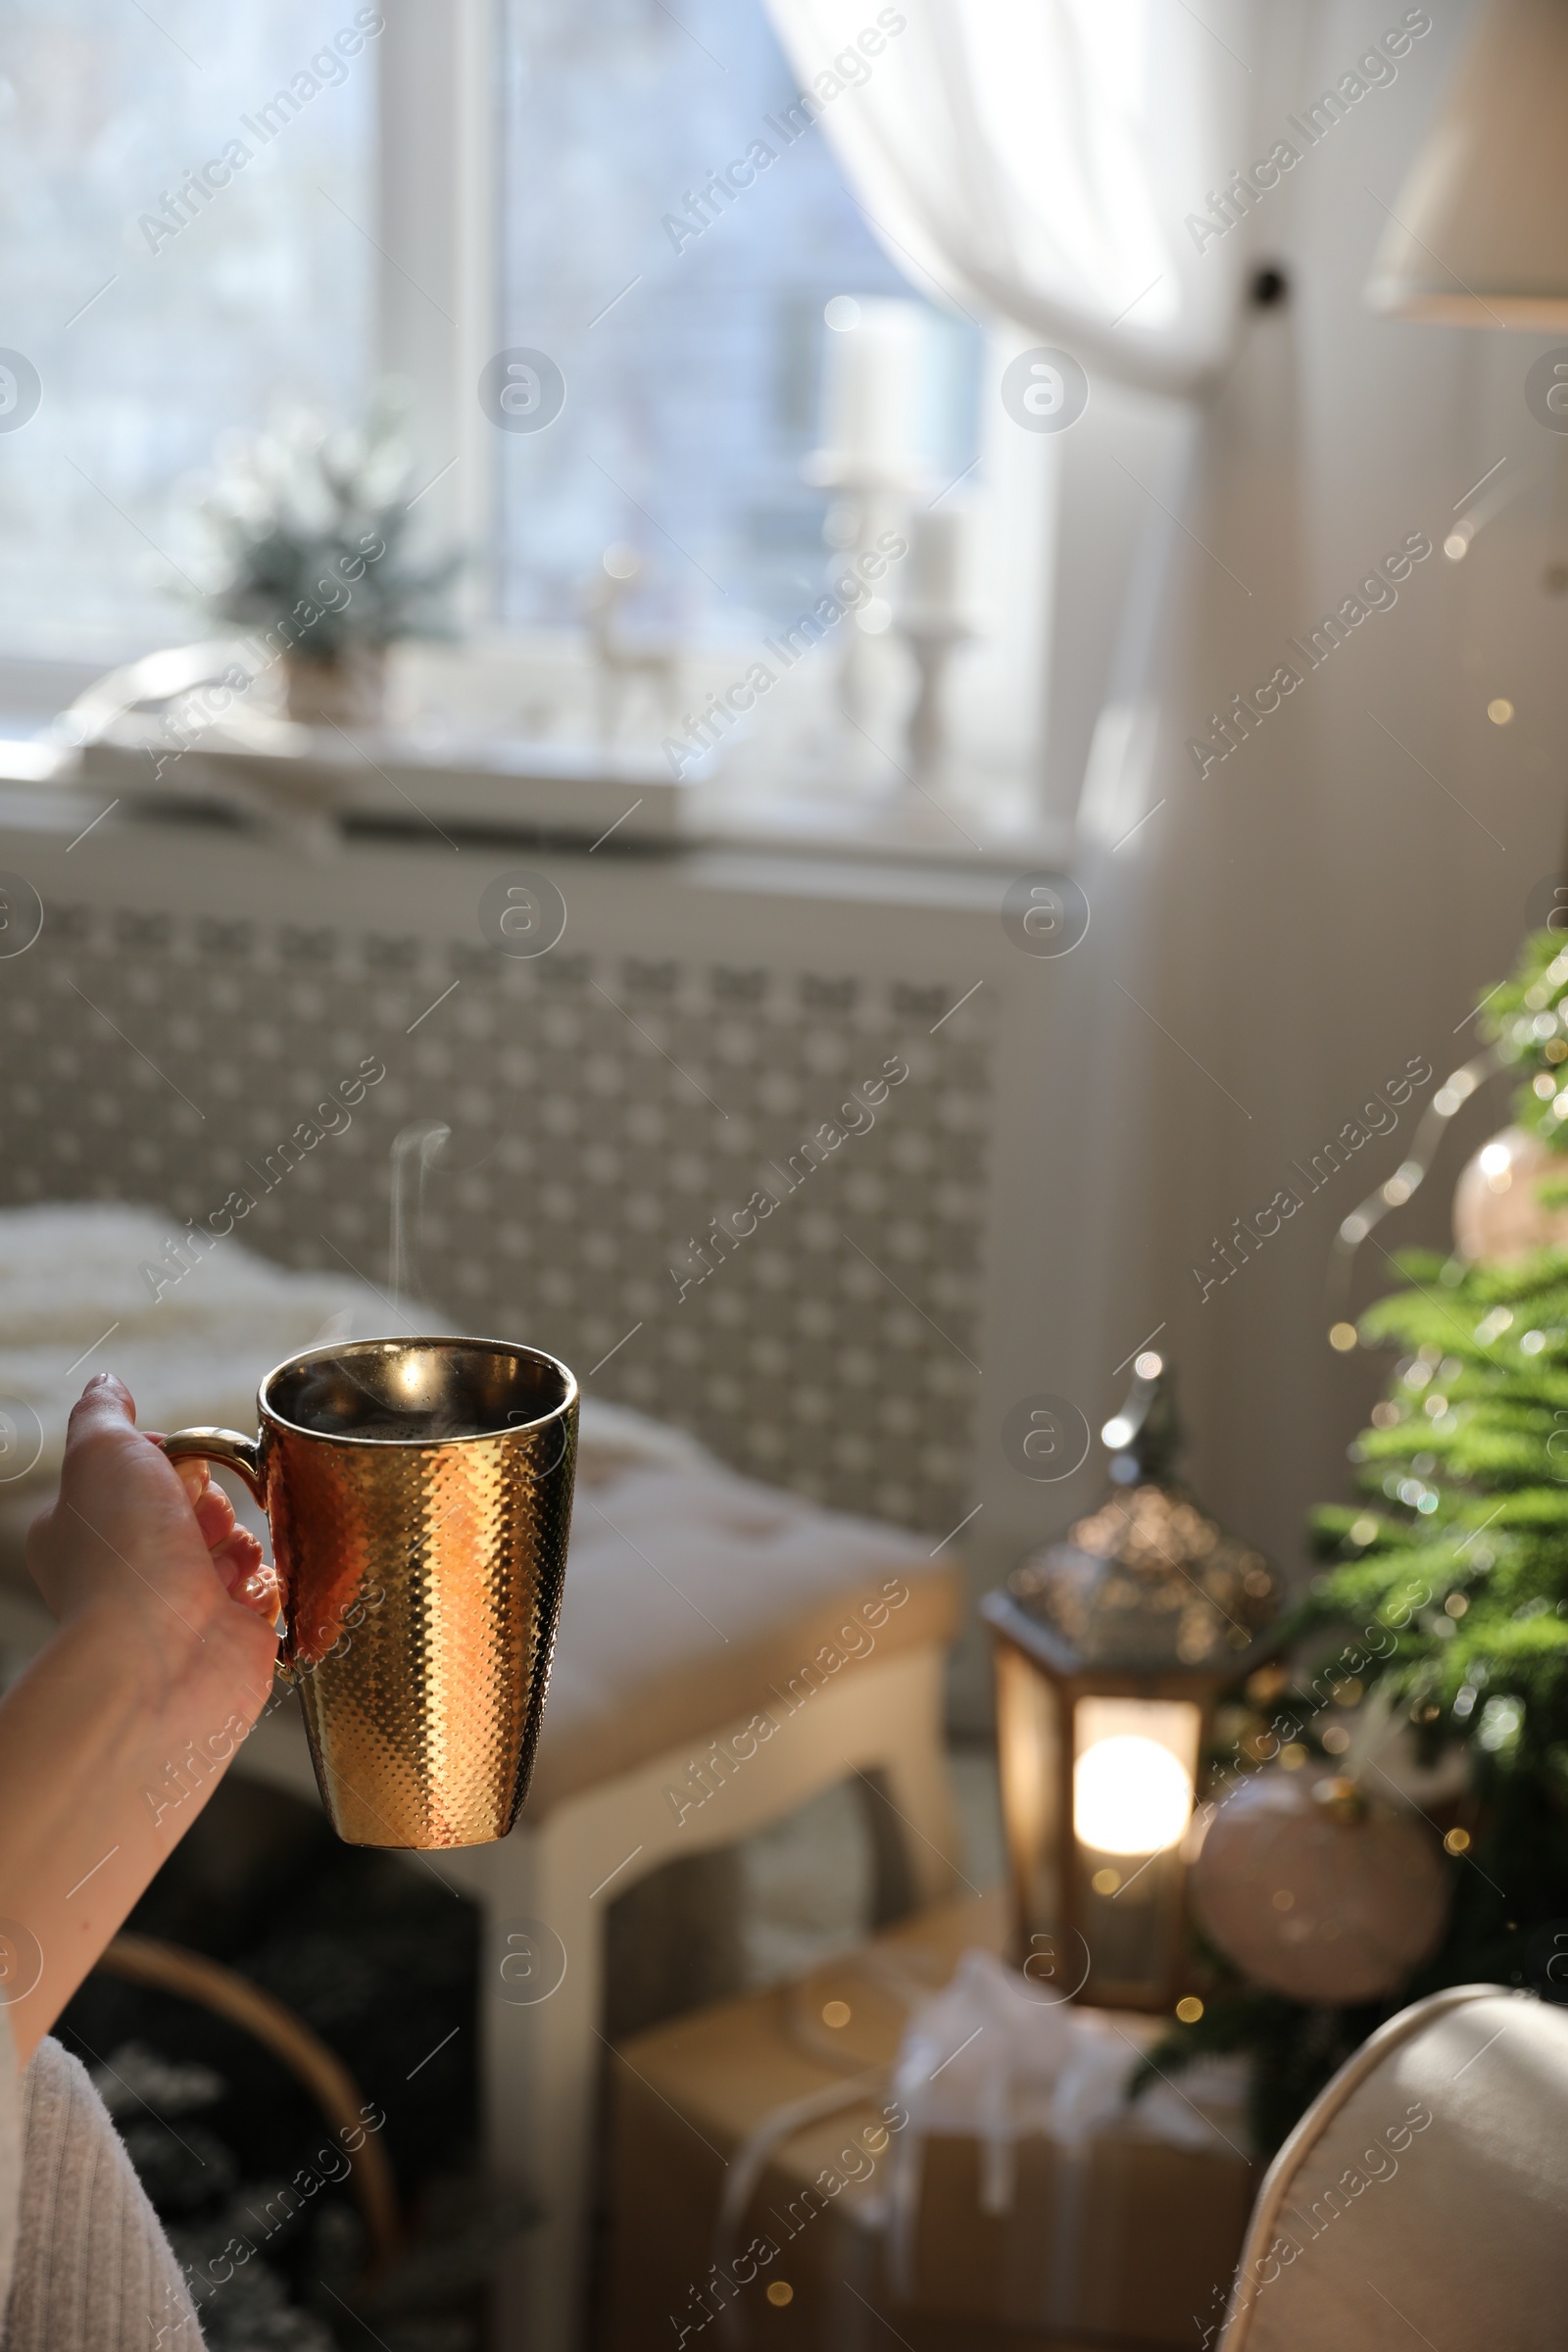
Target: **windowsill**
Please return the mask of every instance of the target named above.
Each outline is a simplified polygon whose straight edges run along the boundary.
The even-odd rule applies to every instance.
[[[453,816],[437,802],[427,817],[411,812],[350,821],[349,831],[418,842],[444,817],[446,831],[496,844],[510,840],[606,858],[731,855],[773,862],[807,888],[811,865],[862,863],[987,874],[1067,870],[1073,849],[1068,827],[1046,823],[994,826],[967,808],[955,816],[911,789],[895,802],[872,804],[854,798],[727,795],[721,782],[688,788],[691,800],[676,811],[678,821],[656,839],[616,834],[591,843],[586,832],[567,823],[545,824],[522,804],[512,824],[493,816],[477,825]],[[110,825],[151,817],[177,825],[182,811],[171,802],[119,796],[102,781],[76,775],[73,759],[37,742],[0,741],[0,821],[26,829],[78,831],[102,818],[118,796],[122,808]],[[187,821],[210,820],[215,802],[190,806]],[[266,837],[265,824],[249,828]]]
[[[215,813],[266,833],[341,822],[346,829],[416,838],[428,831],[590,851],[604,858],[711,852],[792,861],[861,861],[983,873],[1063,869],[1072,855],[1071,827],[1041,816],[996,754],[952,755],[938,775],[912,780],[898,719],[905,682],[896,661],[882,674],[875,733],[835,720],[833,670],[824,662],[780,689],[765,727],[746,720],[711,754],[692,758],[678,779],[658,731],[669,714],[634,705],[614,741],[594,741],[602,681],[581,639],[564,632],[537,637],[483,635],[458,646],[411,644],[396,650],[389,680],[389,724],[369,734],[291,726],[277,711],[278,678],[269,678],[232,709],[186,731],[165,714],[134,708],[78,748],[37,714],[72,702],[85,681],[62,666],[0,662],[0,784],[44,794],[30,821],[49,824],[49,804],[77,831],[119,801],[119,822],[134,813],[211,822]],[[680,708],[702,710],[708,681],[733,671],[734,652],[691,652]]]
[[[1070,861],[1072,845],[1070,828],[1015,812],[1003,820],[974,807],[968,797],[948,799],[906,784],[886,801],[864,800],[850,794],[728,790],[722,776],[700,792],[705,805],[693,812],[692,846],[756,851],[787,856],[854,856],[1015,873],[1033,868],[1061,871]]]

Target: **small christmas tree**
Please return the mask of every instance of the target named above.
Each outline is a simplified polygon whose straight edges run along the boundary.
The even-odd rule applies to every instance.
[[[1220,1765],[1273,1758],[1336,1770],[1354,1712],[1374,1688],[1411,1722],[1424,1763],[1461,1745],[1469,1765],[1465,1792],[1441,1820],[1454,1879],[1452,1906],[1442,1945],[1397,1994],[1351,2011],[1305,2007],[1249,1984],[1223,1965],[1203,2017],[1151,2054],[1160,2067],[1205,2050],[1251,2050],[1256,2062],[1253,2123],[1261,2147],[1273,2147],[1333,2069],[1387,2016],[1426,1992],[1468,1981],[1531,1985],[1546,1998],[1568,1999],[1568,1248],[1549,1248],[1505,1263],[1471,1262],[1412,1250],[1397,1261],[1409,1287],[1369,1308],[1358,1327],[1363,1344],[1400,1348],[1389,1392],[1351,1450],[1365,1500],[1313,1515],[1314,1547],[1330,1563],[1283,1628],[1297,1665],[1254,1675],[1228,1726],[1235,1743]],[[1490,1032],[1524,1075],[1515,1113],[1568,1163],[1568,948],[1548,931],[1527,940],[1517,977],[1488,1000]],[[1328,1632],[1348,1668],[1312,1673]],[[1543,1184],[1543,1200],[1568,1201],[1568,1181]]]

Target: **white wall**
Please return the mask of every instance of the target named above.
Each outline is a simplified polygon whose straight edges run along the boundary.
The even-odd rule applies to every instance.
[[[1163,798],[1165,804],[1119,853],[1090,844],[1082,870],[1096,909],[1090,937],[1067,970],[1080,1069],[1068,1116],[1080,1143],[1077,1169],[1060,1166],[1049,1289],[1074,1298],[1069,1354],[1086,1404],[1110,1401],[1109,1363],[1155,1324],[1182,1373],[1195,1481],[1223,1517],[1298,1568],[1306,1507],[1348,1490],[1345,1451],[1388,1366],[1327,1348],[1326,1261],[1336,1224],[1403,1156],[1413,1121],[1372,1144],[1205,1304],[1189,1269],[1236,1213],[1248,1216],[1409,1056],[1428,1056],[1441,1079],[1476,1034],[1463,1017],[1513,959],[1531,887],[1559,862],[1568,799],[1562,651],[1568,602],[1542,587],[1545,565],[1564,557],[1563,446],[1526,413],[1524,373],[1549,339],[1396,324],[1371,315],[1360,298],[1371,253],[1452,64],[1470,11],[1433,0],[1434,28],[1234,235],[1290,272],[1290,304],[1250,315],[1234,373],[1195,435],[1196,493],[1182,514],[1202,547],[1152,517],[1144,565],[1173,548],[1165,632],[1149,688],[1158,713],[1152,758],[1096,779],[1126,824]],[[1239,751],[1200,779],[1183,745],[1217,704],[1268,677],[1289,637],[1311,625],[1410,531],[1441,543],[1465,490],[1501,458],[1520,494],[1456,565],[1438,552]],[[1341,74],[1400,8],[1263,2],[1250,45],[1258,155],[1289,113]],[[1456,1120],[1446,1159],[1417,1202],[1379,1233],[1392,1246],[1444,1239],[1452,1179],[1468,1151],[1505,1118],[1495,1087]],[[1356,1303],[1389,1287],[1393,1271],[1369,1243]],[[1485,715],[1495,695],[1518,709],[1505,730]],[[1180,502],[1179,451],[1160,496]]]

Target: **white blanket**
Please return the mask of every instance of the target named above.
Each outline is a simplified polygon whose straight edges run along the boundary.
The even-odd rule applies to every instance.
[[[185,1230],[174,1217],[122,1204],[72,1203],[0,1211],[0,1412],[25,1425],[8,1462],[0,1457],[0,1495],[10,1475],[25,1481],[29,1494],[57,1478],[69,1411],[93,1372],[113,1371],[131,1389],[141,1427],[166,1432],[194,1423],[255,1432],[258,1388],[270,1369],[307,1348],[401,1329],[383,1294],[349,1272],[294,1272],[260,1256],[232,1237],[208,1250],[186,1237],[184,1274],[167,1251]],[[672,1466],[704,1459],[696,1443],[622,1407],[584,1400],[581,1475],[594,1482],[633,1464]],[[445,1316],[420,1309],[419,1325],[436,1333],[453,1329]],[[41,1451],[24,1442],[27,1411],[41,1428]]]

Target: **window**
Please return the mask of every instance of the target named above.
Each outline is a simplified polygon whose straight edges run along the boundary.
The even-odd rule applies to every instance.
[[[0,233],[10,274],[0,348],[23,355],[17,386],[0,373],[0,659],[104,664],[203,633],[201,494],[229,435],[253,433],[294,406],[351,417],[382,376],[404,379],[427,489],[418,515],[427,546],[470,552],[463,606],[480,640],[407,666],[405,708],[431,724],[473,722],[582,738],[598,706],[581,622],[607,548],[630,542],[640,566],[623,612],[630,631],[731,671],[819,598],[840,514],[808,464],[824,437],[823,387],[838,319],[868,302],[901,305],[919,321],[914,429],[925,489],[890,497],[889,522],[950,484],[974,511],[967,533],[978,637],[955,656],[950,707],[971,772],[987,794],[1028,765],[1036,707],[1051,453],[997,427],[995,337],[914,292],[844,181],[825,123],[815,122],[758,0],[240,0],[217,15],[192,0],[17,0],[0,34]],[[804,662],[754,740],[792,791],[802,757],[836,774],[855,748],[830,713],[838,639]],[[517,347],[547,353],[564,380],[564,406],[545,432],[500,432],[480,403],[485,368]],[[894,756],[914,684],[910,651],[890,632],[874,655],[875,736]],[[4,428],[32,369],[41,397],[24,431]],[[649,749],[664,725],[649,692],[631,706]],[[889,589],[895,611],[920,566]]]
[[[659,615],[692,641],[737,638],[780,623],[820,588],[826,494],[803,479],[803,463],[817,441],[825,308],[836,296],[913,298],[845,186],[824,133],[812,123],[759,0],[509,0],[505,11],[500,344],[543,350],[563,371],[566,405],[547,432],[497,436],[498,602],[504,621],[552,626],[576,616],[584,586],[610,542],[636,546]],[[938,489],[972,459],[978,334],[931,310],[924,439]]]
[[[0,431],[0,641],[6,652],[110,660],[202,632],[189,578],[201,545],[194,505],[222,434],[254,429],[290,402],[352,414],[370,377],[377,12],[345,0],[231,0],[220,11],[191,0],[160,0],[155,15],[122,0],[11,0],[0,40],[0,233],[7,281],[0,341],[36,370],[39,406],[24,430]],[[29,378],[1,360],[0,423],[30,396]]]

